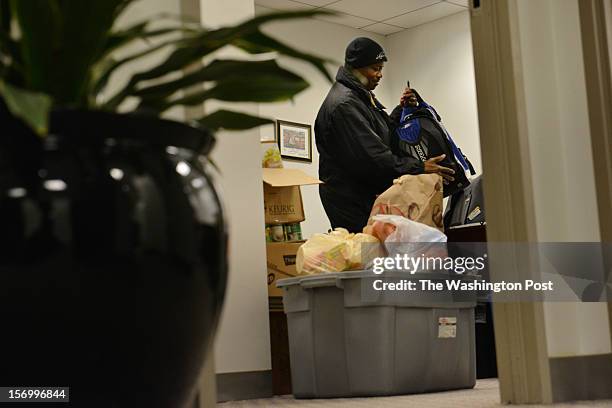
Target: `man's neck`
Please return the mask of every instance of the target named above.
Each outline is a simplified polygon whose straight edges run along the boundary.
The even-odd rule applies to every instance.
[[[367,78],[357,69],[353,68],[348,69],[354,77],[369,91],[367,87],[369,82]]]

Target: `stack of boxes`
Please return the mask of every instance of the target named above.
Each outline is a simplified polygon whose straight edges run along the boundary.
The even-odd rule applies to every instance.
[[[282,291],[276,287],[276,280],[296,276],[295,260],[298,249],[303,243],[300,224],[305,218],[300,187],[302,185],[310,185],[322,183],[318,179],[311,177],[298,169],[272,168],[263,168],[265,221],[266,225],[266,240],[268,287],[269,297],[282,296]]]

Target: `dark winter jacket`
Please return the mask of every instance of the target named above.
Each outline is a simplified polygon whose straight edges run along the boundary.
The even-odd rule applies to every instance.
[[[411,157],[399,157],[390,150],[392,134],[397,126],[385,111],[383,106],[372,95],[345,67],[341,67],[337,73],[336,80],[319,110],[315,123],[316,144],[319,154],[319,177],[325,183],[322,188],[371,206],[376,196],[391,186],[394,179],[405,174],[419,174],[423,172],[423,162]]]

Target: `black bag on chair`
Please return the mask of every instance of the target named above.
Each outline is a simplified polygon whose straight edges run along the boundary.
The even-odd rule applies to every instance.
[[[451,196],[444,212],[444,227],[446,228],[475,223],[481,223],[485,222],[485,214],[482,175],[473,179],[467,187]]]

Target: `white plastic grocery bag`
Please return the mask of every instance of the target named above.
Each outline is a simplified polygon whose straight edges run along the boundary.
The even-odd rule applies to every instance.
[[[447,242],[447,238],[446,235],[437,229],[419,222],[413,221],[405,217],[397,215],[391,215],[379,214],[372,217],[373,221],[379,221],[395,225],[396,228],[394,232],[390,234],[385,242],[414,242],[418,243],[431,242]]]
[[[374,216],[372,220],[384,223],[395,225],[395,230],[384,240],[384,245],[389,257],[404,256],[415,258],[447,257],[446,243],[447,239],[446,235],[437,229],[401,216],[395,215],[386,215],[380,214]]]

